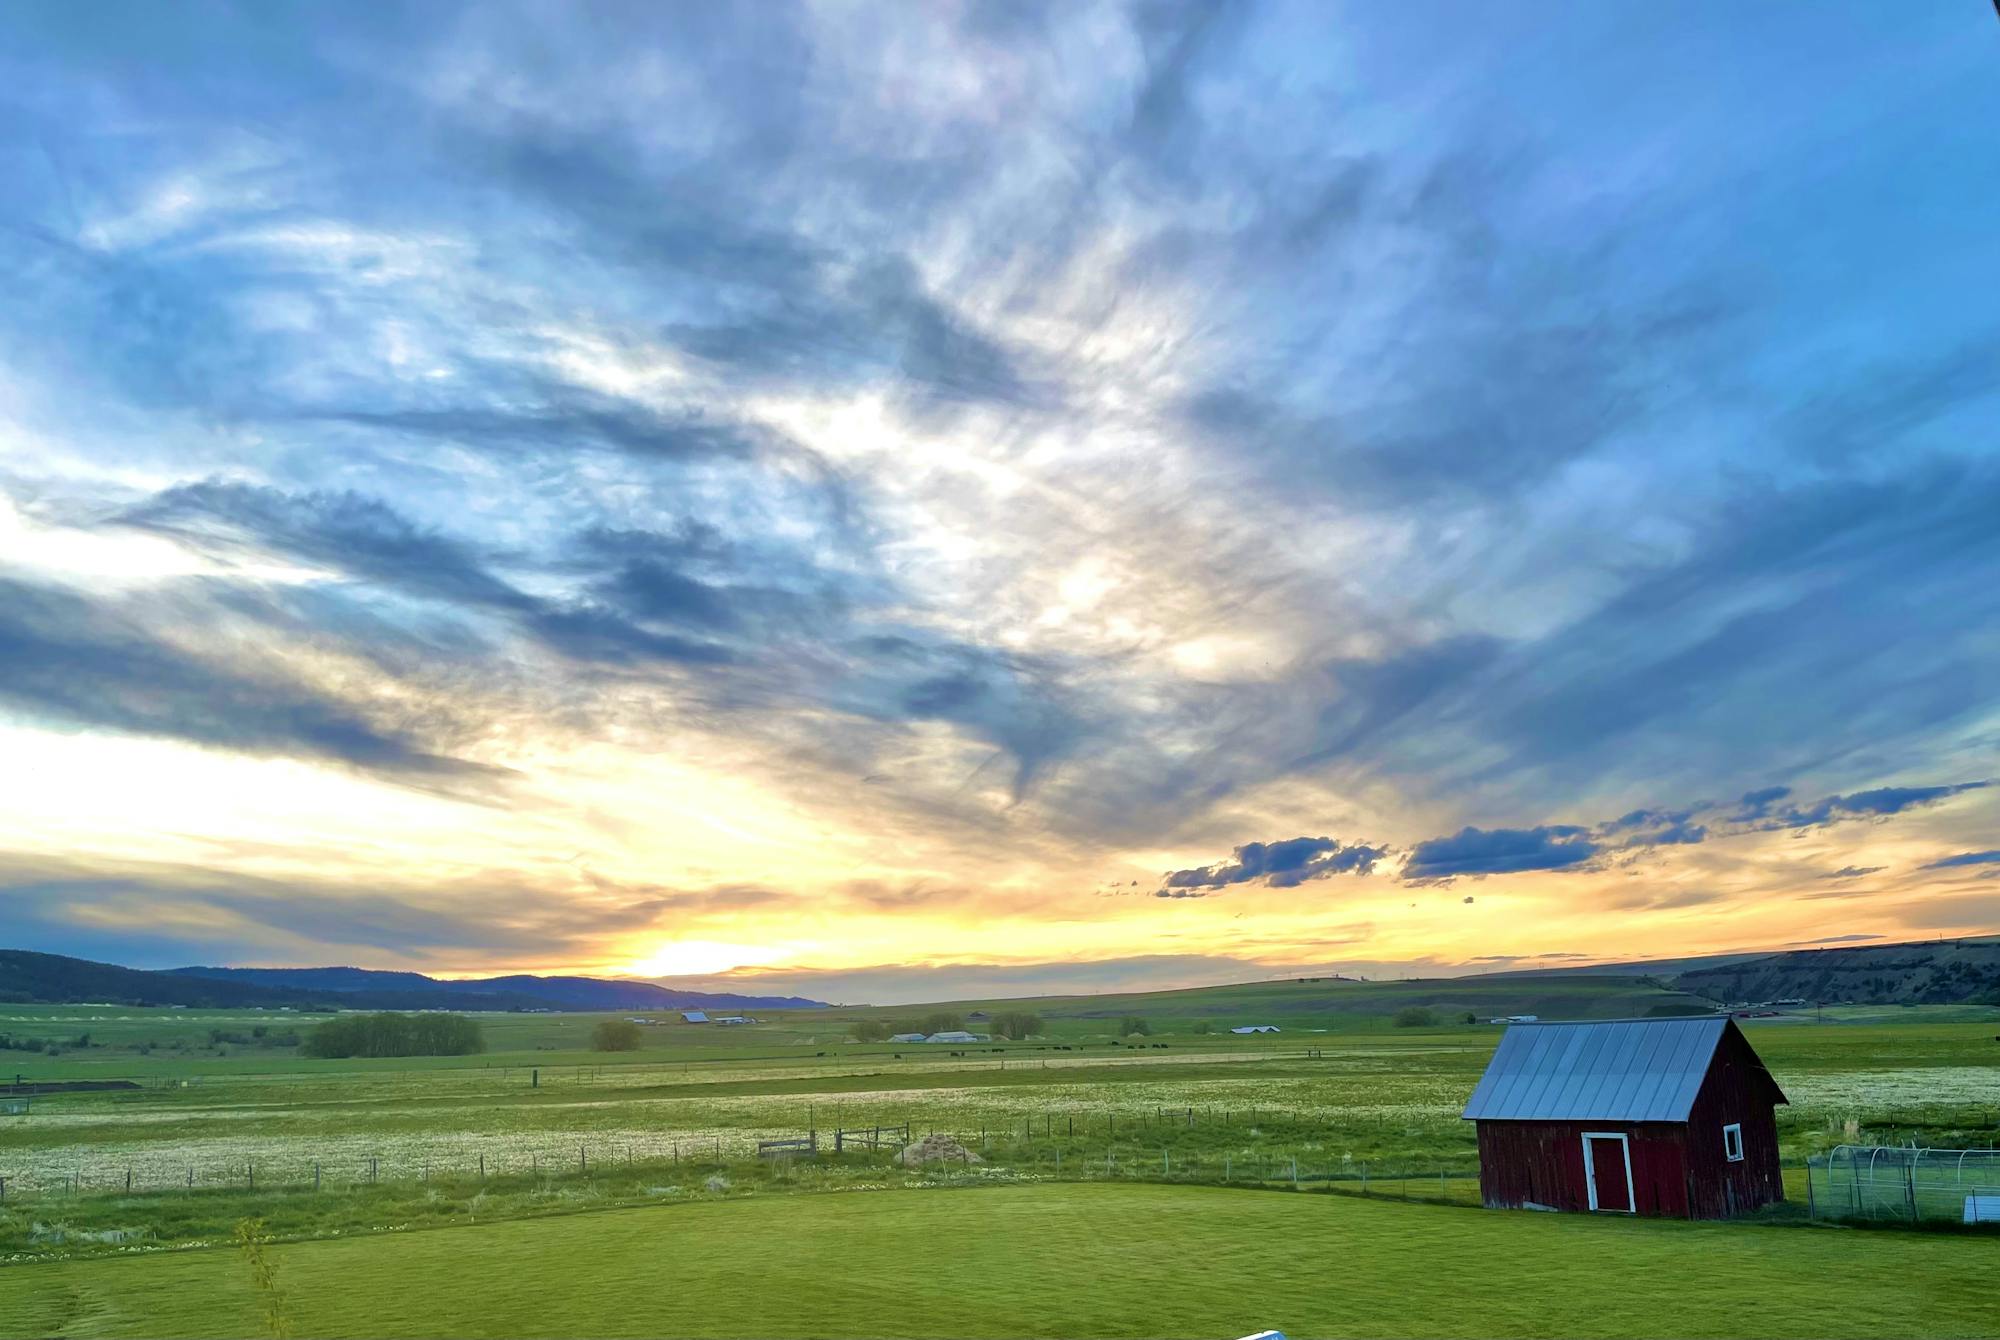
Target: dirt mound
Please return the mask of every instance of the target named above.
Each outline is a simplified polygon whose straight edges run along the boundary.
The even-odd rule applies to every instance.
[[[934,1162],[952,1162],[970,1164],[983,1163],[982,1158],[966,1149],[962,1144],[949,1136],[933,1133],[920,1141],[905,1147],[896,1157],[897,1161],[905,1166],[917,1166]]]

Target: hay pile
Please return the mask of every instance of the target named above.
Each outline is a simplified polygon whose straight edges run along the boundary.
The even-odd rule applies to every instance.
[[[934,1162],[948,1162],[970,1164],[978,1164],[984,1162],[980,1156],[969,1151],[959,1142],[946,1135],[933,1133],[922,1140],[907,1146],[896,1155],[896,1161],[905,1166],[912,1167]]]

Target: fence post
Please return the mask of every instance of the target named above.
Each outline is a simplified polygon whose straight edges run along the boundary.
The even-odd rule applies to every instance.
[[[483,1181],[485,1177],[485,1161],[483,1152],[482,1150],[478,1156],[478,1175],[480,1180]]]
[[[254,1191],[255,1187],[254,1174],[254,1162],[251,1162],[246,1165],[247,1169],[247,1184],[249,1190]]]
[[[1365,1197],[1368,1193],[1368,1177],[1367,1166],[1365,1161],[1360,1165],[1361,1183],[1361,1194]]]
[[[316,1161],[314,1165],[314,1188],[317,1193],[321,1188],[321,1184],[322,1174],[321,1165]]]
[[[128,1166],[125,1172],[125,1191],[129,1194],[132,1188],[132,1169]]]
[[[1231,1181],[1231,1156],[1225,1153],[1225,1182]]]
[[[1813,1164],[1809,1155],[1806,1164],[1806,1176],[1808,1195],[1808,1204],[1809,1220],[1816,1219],[1816,1206],[1813,1177]]]
[[[1297,1190],[1299,1185],[1299,1178],[1297,1161],[1296,1157],[1291,1159],[1291,1179],[1294,1190]]]

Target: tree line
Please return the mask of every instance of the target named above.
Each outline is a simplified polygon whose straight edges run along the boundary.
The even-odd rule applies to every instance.
[[[460,1015],[428,1013],[409,1014],[383,1013],[342,1015],[319,1025],[306,1037],[301,1049],[305,1056],[320,1058],[427,1056],[476,1054],[485,1051],[483,1032],[478,1022]]]

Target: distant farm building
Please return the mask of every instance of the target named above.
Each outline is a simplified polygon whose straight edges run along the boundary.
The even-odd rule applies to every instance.
[[[1538,1022],[1538,1016],[1530,1014],[1494,1017],[1487,1020],[1488,1023],[1504,1024],[1523,1023],[1533,1023]]]
[[[742,1025],[754,1022],[755,1021],[745,1016],[737,1015],[717,1016],[711,1021],[715,1024],[721,1026]]]
[[[893,1043],[920,1043],[927,1040],[927,1035],[921,1032],[906,1032],[892,1035],[888,1040]]]
[[[978,1020],[985,1020],[989,1018],[987,1012],[974,1010],[966,1016],[969,1021]]]
[[[1476,1123],[1483,1199],[1486,1205],[1702,1218],[1727,1218],[1784,1199],[1773,1108],[1788,1101],[1738,1027],[1724,1017],[1630,1021],[1516,1024],[1506,1032],[1462,1115]]]
[[[982,1040],[979,1036],[965,1030],[948,1030],[931,1034],[924,1040],[930,1043],[974,1043]]]
[[[1270,1025],[1250,1025],[1230,1028],[1230,1032],[1237,1035],[1276,1033],[1281,1031],[1278,1026]]]
[[[684,1023],[695,1024],[705,1024],[709,1022],[707,1014],[700,1010],[681,1011],[681,1016]]]

